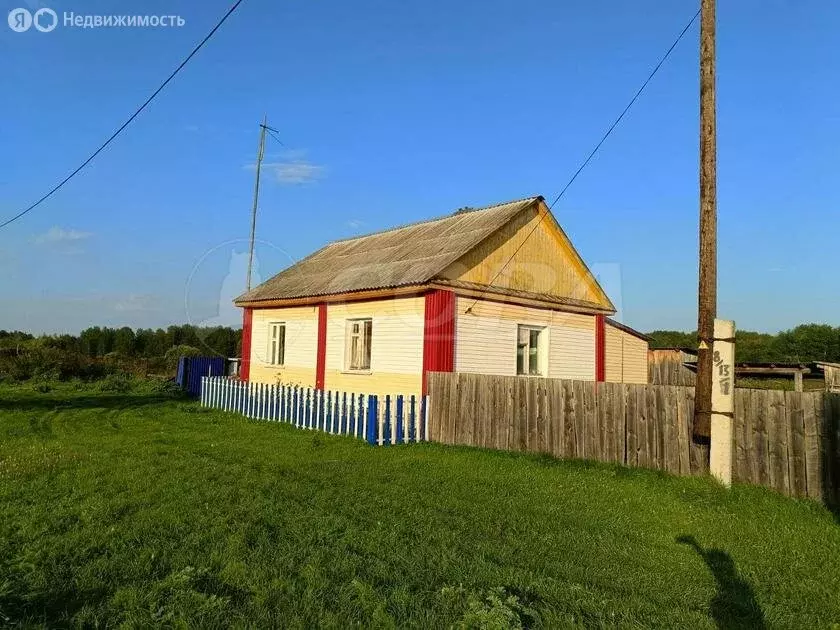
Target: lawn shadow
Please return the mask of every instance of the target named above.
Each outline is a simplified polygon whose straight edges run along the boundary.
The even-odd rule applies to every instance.
[[[159,394],[88,394],[76,396],[33,395],[17,396],[0,396],[0,411],[50,411],[58,409],[77,409],[96,408],[115,409],[134,408],[165,403],[174,400],[171,395]]]
[[[682,535],[676,538],[676,542],[689,546],[703,559],[716,581],[717,592],[710,605],[710,614],[719,629],[752,628],[760,630],[766,628],[764,615],[755,597],[752,586],[739,575],[734,561],[728,552],[714,548],[703,548],[692,535]]]

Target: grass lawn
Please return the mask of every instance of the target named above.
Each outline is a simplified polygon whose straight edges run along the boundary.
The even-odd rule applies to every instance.
[[[150,394],[105,394],[63,386],[50,393],[0,386],[0,625],[242,627],[488,627],[761,627],[824,628],[840,621],[840,528],[831,513],[810,502],[789,500],[762,488],[737,486],[728,492],[706,479],[672,477],[648,471],[434,445],[373,448],[360,442],[202,410],[196,404]]]

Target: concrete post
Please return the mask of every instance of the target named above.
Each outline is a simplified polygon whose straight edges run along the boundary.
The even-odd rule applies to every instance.
[[[732,477],[734,393],[735,382],[734,375],[734,352],[735,322],[730,320],[714,319],[714,328],[712,387],[712,401],[710,459],[710,473],[726,486],[731,485]]]

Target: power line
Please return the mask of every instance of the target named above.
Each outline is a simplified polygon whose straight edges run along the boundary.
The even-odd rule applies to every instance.
[[[98,148],[79,166],[48,192],[30,206],[11,218],[0,224],[1,229],[32,211],[56,192],[84,168],[118,136],[154,99],[179,72],[197,53],[217,31],[228,18],[239,6],[244,0],[237,0],[213,28],[167,78],[127,120]]]
[[[620,114],[610,126],[602,137],[549,206],[549,211],[553,208],[592,159],[633,105],[656,74],[700,14],[700,10],[698,9],[656,65]],[[488,287],[492,285],[498,278],[541,224],[544,218],[549,213],[545,213],[537,222],[505,263],[489,282]],[[477,298],[467,310],[471,309],[477,301]]]

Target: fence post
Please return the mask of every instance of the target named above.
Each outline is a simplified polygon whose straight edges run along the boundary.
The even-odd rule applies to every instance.
[[[735,325],[733,320],[714,319],[714,326],[712,385],[712,398],[710,444],[710,473],[726,486],[730,486],[732,479],[732,456],[734,397],[735,378],[734,369],[734,349]]]
[[[409,414],[408,437],[409,444],[416,442],[416,434],[417,430],[416,423],[416,398],[413,394],[410,396],[409,407]]]
[[[395,426],[395,436],[394,443],[399,444],[404,443],[404,422],[403,418],[404,406],[404,400],[402,395],[398,395],[396,398],[396,406],[395,415],[396,419]]]
[[[367,412],[365,421],[366,441],[372,445],[377,445],[378,404],[377,395],[368,395],[367,400]]]
[[[356,422],[356,437],[359,439],[365,439],[366,433],[366,419],[364,411],[364,394],[359,394],[357,399]]]
[[[253,381],[249,381],[249,416],[253,419],[258,419],[258,400],[259,384]]]

